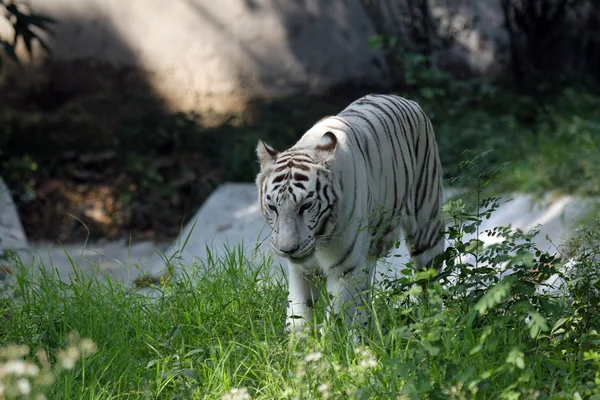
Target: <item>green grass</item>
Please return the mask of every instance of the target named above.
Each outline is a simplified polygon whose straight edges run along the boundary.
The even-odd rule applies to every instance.
[[[581,302],[573,290],[567,298],[533,294],[523,274],[518,279],[495,281],[483,267],[453,264],[463,275],[460,284],[443,290],[439,283],[431,284],[425,296],[417,282],[421,276],[412,274],[374,289],[372,327],[360,331],[364,342],[355,345],[345,328],[336,326],[289,336],[284,330],[286,293],[283,279],[269,274],[270,259],[248,259],[238,248],[204,266],[189,266],[176,283],[166,282],[155,289],[157,296],[151,299],[103,276],[78,273],[65,283],[50,271],[35,280],[26,270],[17,276],[17,300],[8,300],[1,313],[8,315],[0,326],[0,346],[26,345],[31,351],[11,356],[39,365],[54,379],[46,388],[38,382],[33,387],[43,389],[49,399],[208,399],[233,398],[274,399],[342,398],[459,399],[559,399],[600,398],[600,341],[597,310],[586,311],[599,296]],[[534,269],[543,275],[543,267],[554,260],[525,245],[517,248],[518,257],[508,258],[521,274]],[[91,338],[96,346],[95,352],[84,357],[70,357],[79,360],[72,369],[60,367],[62,359],[85,349],[79,338]],[[322,321],[325,304],[317,305],[316,320]],[[49,363],[35,355],[40,348],[49,354]],[[0,384],[13,382],[0,371]],[[8,357],[0,350],[0,370]],[[484,290],[465,291],[475,283]],[[461,249],[456,240],[453,250]],[[507,254],[508,246],[498,253]]]
[[[500,190],[512,190],[529,193],[541,193],[547,191],[584,195],[600,195],[600,137],[600,95],[590,90],[572,87],[534,95],[521,94],[495,86],[474,85],[460,86],[431,99],[416,95],[425,110],[431,114],[439,144],[440,155],[446,178],[461,177],[463,186],[476,177],[458,169],[460,163],[482,153],[486,154],[481,165],[483,170],[503,169],[494,185]]]

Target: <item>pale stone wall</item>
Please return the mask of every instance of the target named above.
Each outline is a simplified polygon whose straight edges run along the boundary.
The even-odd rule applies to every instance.
[[[432,11],[434,18],[439,22],[438,34],[446,37],[451,36],[454,44],[441,51],[438,55],[441,64],[457,59],[461,59],[476,73],[491,76],[496,76],[503,72],[509,61],[507,48],[509,39],[504,26],[504,17],[499,0],[445,0],[432,5]]]
[[[304,0],[298,1],[246,0],[27,0],[33,9],[55,18],[58,22],[50,39],[54,61],[70,61],[84,59],[118,66],[135,66],[147,72],[149,85],[175,109],[193,109],[210,104],[228,107],[222,100],[286,94],[296,92],[318,92],[342,84],[386,84],[389,75],[382,54],[368,48],[368,38],[374,34],[374,30],[359,1]]]
[[[502,73],[508,62],[508,36],[504,26],[504,16],[499,0],[429,0],[425,2],[412,0],[363,0],[376,24],[376,30],[382,34],[396,37],[406,51],[423,52],[425,47],[431,50],[432,60],[437,67],[461,75],[461,70],[479,75],[496,76]],[[414,44],[415,32],[426,43]],[[427,8],[428,18],[423,22],[423,5]]]

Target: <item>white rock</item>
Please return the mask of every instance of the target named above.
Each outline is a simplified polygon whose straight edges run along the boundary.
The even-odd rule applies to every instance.
[[[17,210],[9,190],[2,179],[0,177],[0,297],[9,293],[6,287],[11,281],[12,270],[14,267],[14,260],[10,257],[7,258],[7,252],[12,252],[26,249],[28,245],[22,225],[19,218]]]
[[[203,264],[210,255],[216,258],[223,257],[226,253],[226,247],[233,248],[242,244],[247,254],[251,258],[254,250],[258,248],[258,254],[267,254],[270,230],[260,213],[257,201],[257,192],[253,183],[227,183],[218,187],[186,226],[178,239],[165,253],[167,257],[172,257],[174,267],[185,268],[194,263]],[[555,253],[568,237],[578,217],[582,217],[594,201],[579,199],[573,196],[566,196],[555,198],[549,197],[538,199],[532,196],[515,193],[502,197],[499,209],[493,213],[490,219],[484,219],[480,229],[480,239],[487,245],[494,243],[498,239],[485,234],[484,232],[497,226],[509,226],[526,232],[539,226],[540,231],[533,241],[540,250]],[[407,249],[403,245],[379,264],[377,278],[398,274],[409,259]],[[286,261],[275,255],[272,270],[276,273],[286,270]],[[163,273],[164,263],[158,262],[148,268],[155,274]],[[457,194],[457,190],[446,190],[446,199]],[[475,233],[464,238],[465,241],[476,237]]]

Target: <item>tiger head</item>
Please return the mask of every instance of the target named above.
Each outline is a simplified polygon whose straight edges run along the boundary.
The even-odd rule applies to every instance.
[[[272,229],[271,246],[276,253],[293,261],[299,262],[310,258],[314,253],[317,241],[323,238],[328,221],[331,222],[335,215],[334,208],[339,196],[339,191],[333,178],[330,166],[334,158],[337,145],[337,138],[332,132],[325,132],[318,142],[304,146],[299,146],[283,152],[279,152],[260,140],[256,150],[260,164],[260,171],[256,179],[259,195],[259,200],[261,212]]]

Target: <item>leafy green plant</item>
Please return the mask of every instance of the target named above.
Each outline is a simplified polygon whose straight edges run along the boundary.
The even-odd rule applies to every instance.
[[[400,84],[408,89],[417,93],[425,99],[431,100],[445,96],[447,93],[446,87],[454,82],[450,74],[431,66],[430,60],[425,54],[406,51],[397,36],[389,36],[377,35],[369,39],[369,48],[381,50],[386,54],[391,65],[401,71],[395,78]]]
[[[567,324],[578,330],[584,336],[590,334],[597,336],[596,332],[600,332],[600,319],[597,311],[600,307],[600,220],[596,217],[583,222],[563,250],[569,259],[566,270],[568,278],[563,281],[563,289],[569,294],[569,300],[566,305],[571,310],[571,314],[565,318],[562,324]]]
[[[0,47],[5,55],[14,62],[18,64],[19,60],[16,51],[17,46],[21,40],[30,56],[33,51],[33,43],[38,42],[45,51],[50,52],[50,49],[41,35],[43,33],[51,33],[51,25],[55,23],[52,18],[26,10],[22,3],[9,0],[0,0],[0,9],[5,11],[4,17],[6,18],[13,28],[13,35],[12,39],[8,39],[0,37]],[[1,73],[4,58],[0,57],[0,71]]]
[[[554,392],[564,397],[597,394],[597,389],[586,389],[588,380],[594,381],[592,368],[588,368],[574,381],[560,381],[568,376],[567,367],[570,363],[596,359],[591,350],[600,343],[597,331],[600,320],[597,313],[599,297],[598,269],[600,241],[597,234],[598,222],[582,227],[569,246],[570,263],[561,252],[554,254],[541,251],[532,243],[537,231],[527,233],[504,226],[482,231],[481,225],[499,206],[499,198],[484,198],[483,190],[498,171],[478,172],[479,188],[449,201],[444,208],[449,223],[445,237],[449,244],[442,258],[445,262],[445,270],[439,274],[432,270],[416,272],[410,267],[401,271],[401,277],[384,280],[382,291],[375,296],[374,307],[378,322],[375,335],[391,355],[375,382],[396,382],[396,386],[381,386],[376,389],[378,394],[385,393],[385,397],[431,398],[552,398]],[[482,157],[475,157],[461,167],[480,170]],[[468,362],[456,363],[456,352],[468,356]],[[494,244],[485,245],[485,238],[494,238]],[[553,283],[548,280],[552,277],[559,278]]]

